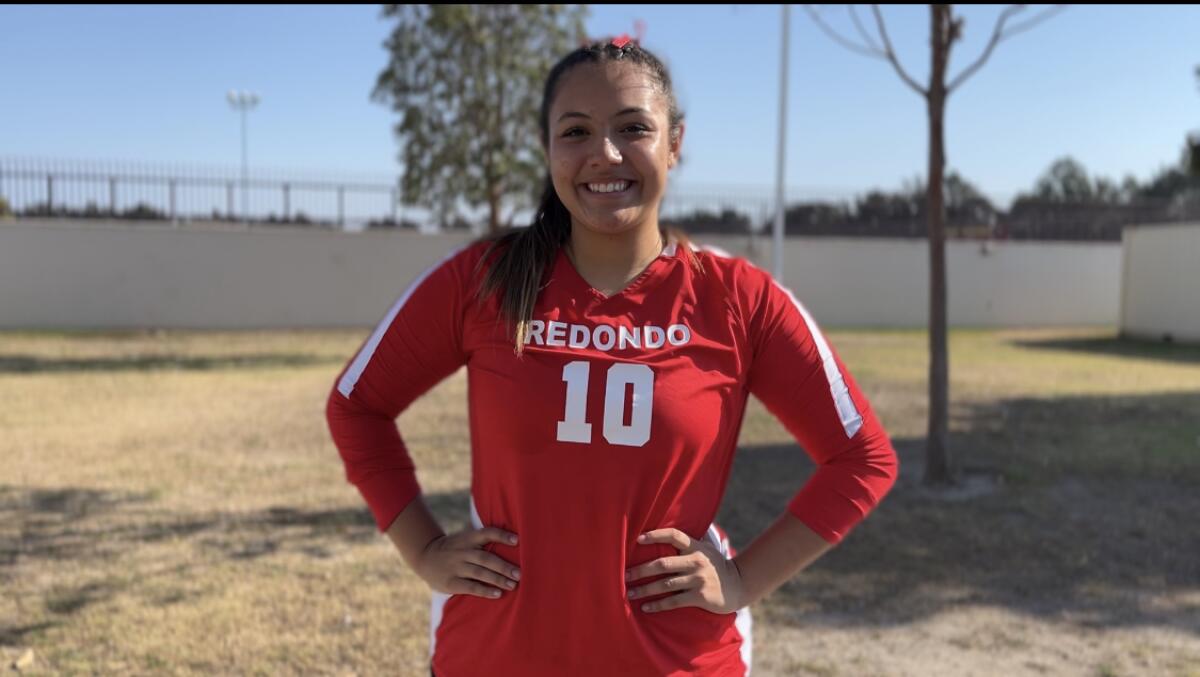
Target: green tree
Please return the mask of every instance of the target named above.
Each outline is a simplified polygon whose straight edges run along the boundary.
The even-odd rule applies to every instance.
[[[1084,204],[1098,200],[1100,184],[1094,186],[1084,166],[1076,160],[1068,156],[1056,160],[1037,181],[1033,193],[1034,198],[1045,202]]]
[[[584,40],[585,6],[560,5],[384,5],[383,17],[397,22],[385,45],[390,61],[378,77],[371,99],[389,105],[401,117],[394,130],[402,147],[398,157],[403,166],[401,193],[406,202],[438,210],[442,219],[451,222],[458,216],[457,205],[488,209],[490,231],[511,223],[514,213],[537,197],[544,172],[537,124],[544,78],[555,61]],[[507,218],[500,216],[505,204],[511,210]]]
[[[1188,135],[1186,152],[1187,158],[1186,164],[1189,172],[1194,176],[1200,177],[1200,133],[1197,133]],[[1198,86],[1200,86],[1200,64],[1194,68]]]
[[[998,43],[1035,24],[1062,7],[1051,8],[1023,22],[1008,25],[1009,19],[1026,9],[1027,5],[1011,5],[1001,12],[983,53],[953,78],[948,77],[951,48],[963,35],[964,19],[955,15],[950,4],[930,4],[930,45],[931,68],[928,85],[922,86],[904,69],[895,53],[878,5],[871,5],[878,31],[875,38],[864,28],[852,4],[848,11],[863,43],[845,38],[829,27],[813,6],[805,6],[815,23],[833,39],[854,51],[889,62],[902,80],[924,100],[927,113],[928,133],[927,213],[930,250],[930,307],[929,322],[930,350],[928,431],[926,445],[926,463],[923,481],[927,484],[955,484],[957,469],[952,463],[948,442],[949,381],[948,370],[946,273],[945,252],[945,155],[944,128],[946,101],[952,92],[984,65]]]

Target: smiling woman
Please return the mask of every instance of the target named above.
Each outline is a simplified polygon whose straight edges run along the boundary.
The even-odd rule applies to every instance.
[[[432,590],[430,640],[433,668],[438,677],[485,674],[659,677],[668,674],[744,677],[752,669],[750,607],[841,540],[886,494],[896,477],[896,453],[865,398],[811,317],[792,293],[747,261],[692,244],[682,232],[661,229],[658,214],[670,171],[678,162],[685,129],[665,67],[652,53],[625,38],[580,48],[563,58],[548,75],[539,119],[549,174],[536,220],[528,227],[477,241],[453,252],[410,285],[338,379],[328,401],[327,420],[351,480],[403,557]],[[739,555],[714,521],[729,477],[748,395],[756,395],[790,430],[820,467],[771,526]],[[409,403],[466,364],[472,448],[471,528],[446,536],[423,502],[415,471],[393,421]]]
[[[563,77],[549,115],[554,122],[547,149],[554,187],[562,202],[575,218],[575,223],[588,231],[572,238],[596,240],[596,235],[618,236],[656,220],[657,209],[666,191],[667,171],[677,163],[684,126],[673,102],[641,67],[620,60],[580,66]]]

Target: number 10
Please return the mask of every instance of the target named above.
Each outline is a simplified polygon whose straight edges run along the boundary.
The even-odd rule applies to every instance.
[[[654,375],[649,366],[643,364],[615,363],[608,369],[605,395],[603,436],[609,443],[630,446],[642,446],[649,440],[653,397]],[[586,422],[586,397],[589,378],[590,362],[580,360],[571,362],[564,366],[562,378],[567,384],[565,418],[557,424],[557,440],[566,442],[587,443],[592,442],[591,425]],[[631,423],[627,426],[622,422],[625,406],[625,391],[628,384],[633,386]]]

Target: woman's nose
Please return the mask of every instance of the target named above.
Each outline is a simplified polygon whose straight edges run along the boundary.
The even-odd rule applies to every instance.
[[[619,164],[622,159],[620,151],[615,144],[608,136],[604,136],[601,140],[601,146],[598,153],[593,155],[593,163],[598,164],[602,162],[606,162],[612,164]]]

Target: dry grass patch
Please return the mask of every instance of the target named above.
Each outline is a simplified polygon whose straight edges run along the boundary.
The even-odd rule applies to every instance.
[[[324,424],[323,403],[337,373],[366,337],[366,331],[272,332],[0,333],[0,616],[0,657],[30,673],[427,674],[428,591],[375,529],[358,493],[348,483]],[[877,675],[962,674],[1194,674],[1200,658],[1200,493],[1200,349],[1123,342],[1095,330],[955,331],[951,335],[952,444],[964,464],[1002,476],[1000,489],[956,502],[918,487],[925,420],[926,335],[921,332],[830,332],[831,340],[870,398],[902,455],[903,477],[887,500],[846,542],[756,608],[755,674]],[[759,403],[751,401],[732,478],[719,520],[741,548],[775,517],[812,469],[802,452]],[[448,530],[464,527],[470,464],[464,374],[460,371],[418,401],[399,420],[430,502]]]

